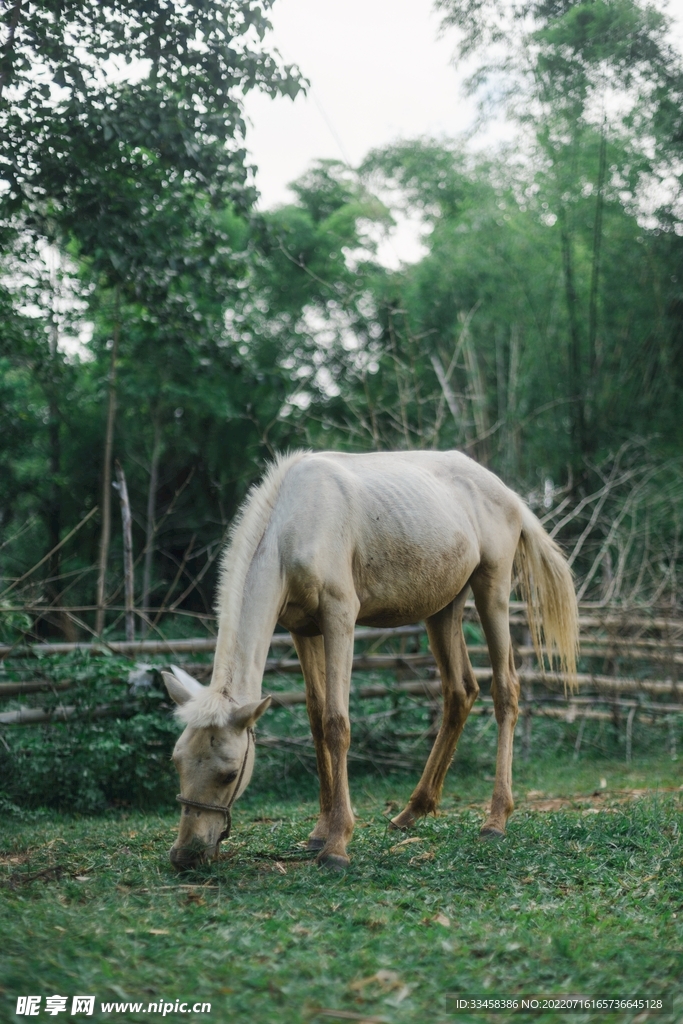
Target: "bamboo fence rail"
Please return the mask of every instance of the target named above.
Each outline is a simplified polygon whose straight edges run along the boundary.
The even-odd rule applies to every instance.
[[[539,666],[529,639],[523,603],[512,601],[510,618],[521,689],[520,720],[524,723],[523,748],[530,747],[532,717],[580,724],[575,748],[578,753],[585,721],[626,722],[626,758],[631,759],[634,723],[652,724],[668,720],[683,714],[683,679],[679,684],[678,669],[683,663],[683,620],[672,615],[583,604],[580,609],[581,657],[600,671],[583,671],[577,676],[575,692],[566,694],[563,676]],[[359,650],[353,660],[353,674],[394,672],[398,682],[354,681],[353,695],[361,700],[402,695],[431,702],[436,712],[442,689],[435,660],[429,650],[409,649],[422,646],[423,624],[395,628],[358,628],[354,636]],[[163,638],[142,640],[0,645],[0,661],[14,666],[14,675],[28,671],[39,677],[41,660],[47,656],[107,651],[127,658],[134,664],[137,658],[167,656],[203,680],[211,674],[210,664],[192,661],[193,656],[210,655],[215,649],[215,636],[174,640]],[[138,704],[126,688],[125,699],[88,708],[74,704],[59,704],[54,707],[22,707],[0,712],[0,726],[34,725],[134,715]],[[289,633],[275,633],[264,673],[271,678],[301,674]],[[80,684],[74,679],[55,682],[46,677],[0,682],[0,701],[38,693],[62,693]],[[481,663],[489,653],[481,641],[468,644],[468,651],[475,664],[474,675],[485,688],[471,713],[484,716],[493,714],[492,700],[485,687],[491,680],[491,668]],[[306,704],[302,689],[273,691],[273,707],[283,709]],[[261,745],[310,745],[310,738],[260,736]],[[125,688],[129,678],[118,663],[116,680]],[[400,645],[400,651],[378,651],[387,642]],[[470,623],[477,619],[471,604],[465,614]],[[432,727],[422,736],[434,735],[436,716]]]

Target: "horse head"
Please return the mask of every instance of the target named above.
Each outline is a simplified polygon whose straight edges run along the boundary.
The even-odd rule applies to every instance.
[[[223,691],[204,686],[183,670],[173,666],[172,673],[164,672],[163,677],[168,693],[177,706],[176,717],[186,725],[174,748],[173,759],[180,778],[180,793],[177,798],[182,805],[178,836],[170,851],[171,862],[178,871],[192,868],[217,856],[221,840],[229,836],[232,804],[245,790],[251,778],[254,764],[253,726],[270,704],[271,697],[241,705]]]

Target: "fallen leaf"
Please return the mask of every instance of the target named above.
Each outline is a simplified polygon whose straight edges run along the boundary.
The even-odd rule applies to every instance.
[[[409,985],[403,985],[397,993],[389,999],[386,1000],[387,1004],[389,1005],[398,1007],[410,993],[411,990]]]
[[[338,1010],[327,1008],[322,1008],[315,1012],[316,1016],[332,1018],[338,1020],[348,1020],[358,1022],[358,1024],[389,1024],[387,1017],[371,1016],[366,1014],[345,1010]]]
[[[82,882],[86,882],[90,880],[92,876],[82,875],[78,875],[74,876],[76,881]]]
[[[192,904],[200,906],[205,906],[205,901],[200,894],[195,891],[188,892],[184,902],[187,904]]]
[[[355,991],[360,991],[365,987],[369,985],[378,985],[384,992],[388,992],[398,989],[402,989],[404,985],[397,971],[381,969],[373,975],[355,982],[351,983],[350,988]]]
[[[567,806],[571,801],[561,798],[551,798],[553,799],[542,800],[535,803],[534,810],[540,812],[551,812],[559,810]]]
[[[419,837],[411,837],[403,840],[391,847],[389,852],[396,852],[411,844],[418,843],[424,841]]]
[[[276,861],[274,864],[273,869],[276,872],[282,875],[286,875],[287,873],[285,866],[280,862]]]
[[[290,932],[294,934],[303,935],[311,935],[311,930],[300,924],[295,924],[290,928]]]
[[[422,862],[429,861],[433,860],[435,856],[433,852],[427,851],[415,856],[410,859],[409,864],[413,865]]]
[[[160,929],[149,929],[149,934],[156,935],[167,935],[169,934],[168,930]]]
[[[434,922],[448,929],[451,925],[451,922],[448,916],[440,912],[433,917]]]

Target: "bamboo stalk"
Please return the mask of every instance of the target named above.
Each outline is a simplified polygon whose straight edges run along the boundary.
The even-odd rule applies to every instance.
[[[13,657],[21,658],[54,654],[66,654],[76,652],[101,651],[106,647],[110,652],[124,654],[190,653],[211,652],[215,649],[216,636],[200,638],[188,638],[180,640],[137,640],[132,643],[125,641],[108,641],[105,646],[100,642],[52,643],[34,644],[26,647],[18,648],[8,645],[0,645],[0,659],[11,652]],[[356,640],[373,640],[385,637],[408,635],[418,635],[424,632],[424,626],[409,626],[384,629],[357,629],[355,636]],[[271,646],[294,647],[289,633],[273,634]]]
[[[683,664],[683,653],[661,653],[662,641],[653,639],[637,640],[625,640],[617,645],[613,641],[585,639],[581,643],[581,653],[586,657],[618,657],[624,660],[633,660]],[[138,641],[125,647],[127,641],[109,641],[106,645],[107,649],[124,653],[160,653],[176,650],[191,651],[187,644],[197,644],[196,650],[212,650],[215,646],[215,637],[187,638],[181,641],[169,640]],[[74,651],[102,650],[102,643],[65,642],[38,644],[20,648],[9,645],[0,645],[0,658],[13,650],[13,657],[19,658],[49,654],[66,654]],[[377,628],[355,630],[355,642],[374,641],[404,636],[424,635],[424,626],[407,626],[387,629]],[[12,610],[13,614],[18,610],[43,612],[47,610],[79,612],[95,610],[95,606],[71,606],[70,608],[35,606]],[[271,647],[294,647],[289,634],[274,634],[271,643]],[[483,644],[467,644],[469,655],[488,656],[488,647]],[[515,653],[521,657],[535,656],[535,649],[526,645],[514,646]],[[112,611],[126,611],[126,606],[109,606]],[[675,645],[667,645],[668,650],[682,648],[683,642]]]
[[[134,579],[132,533],[132,518],[125,474],[120,462],[116,460],[115,467],[117,479],[117,487],[119,494],[122,518],[125,595],[125,627],[126,639],[127,643],[133,643],[135,630],[134,621]]]
[[[70,688],[77,684],[72,681],[63,681],[59,683],[53,683],[46,680],[6,683],[0,684],[0,699],[5,699],[24,694],[29,693],[49,691],[62,691]]]
[[[36,644],[21,648],[15,648],[10,645],[0,645],[0,660],[11,653],[13,658],[40,657],[48,655],[59,655],[77,652],[101,652],[106,650],[112,653],[126,655],[153,654],[194,653],[211,652],[215,651],[216,637],[197,638],[199,639],[138,641],[131,642],[125,641],[70,643],[51,643]]]
[[[112,717],[133,714],[136,707],[134,703],[101,705],[87,711],[77,706],[59,706],[53,709],[37,708],[25,708],[15,711],[0,713],[0,725],[18,725],[47,724],[65,721],[75,717],[86,718]],[[441,695],[441,680],[401,683],[391,687],[379,683],[354,689],[354,696],[363,699],[381,698],[402,694],[435,698]],[[578,705],[574,701],[564,708],[540,703],[536,699],[530,709],[531,715],[563,720],[570,724],[578,718],[607,721],[612,720],[613,710],[600,711],[593,706]],[[620,707],[624,710],[630,709],[629,718],[632,723],[636,715],[641,721],[652,724],[657,714],[683,714],[683,705],[656,705],[640,706],[631,701],[620,702]],[[306,704],[306,696],[303,689],[272,694],[272,708],[283,708]],[[493,714],[493,703],[491,697],[483,697],[472,709],[471,714]],[[527,710],[526,702],[522,701],[519,708],[523,711]],[[600,703],[599,697],[594,703]]]
[[[99,636],[103,634],[105,621],[105,600],[106,574],[111,528],[111,466],[116,409],[116,381],[117,361],[120,330],[120,289],[117,284],[115,295],[115,316],[108,387],[108,401],[104,453],[102,500],[102,528],[98,564],[97,595],[97,607],[95,633]]]
[[[142,630],[143,637],[147,633],[150,614],[149,601],[156,529],[155,519],[156,515],[156,495],[158,484],[158,471],[161,448],[159,419],[154,419],[154,434],[148,491],[146,517],[146,531],[142,593],[142,609],[145,617],[143,621]]]
[[[13,711],[0,713],[0,725],[27,725],[60,723],[73,718],[80,718],[84,719],[110,717],[129,717],[136,712],[136,704],[130,704],[124,705],[102,705],[86,710],[78,706],[59,706],[53,709],[37,708],[23,708],[17,711]]]

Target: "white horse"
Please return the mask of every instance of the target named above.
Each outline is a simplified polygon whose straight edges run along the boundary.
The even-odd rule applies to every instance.
[[[418,817],[436,811],[445,776],[478,689],[461,629],[465,599],[471,589],[487,640],[492,668],[492,693],[499,732],[495,782],[490,812],[480,835],[502,836],[513,807],[511,768],[519,689],[509,633],[509,602],[515,558],[536,650],[542,660],[542,645],[558,657],[570,680],[575,673],[579,614],[570,570],[560,551],[525,504],[493,474],[457,451],[359,454],[297,452],[278,459],[245,500],[224,557],[217,609],[219,626],[212,680],[204,687],[183,672],[163,676],[184,728],[172,755],[180,776],[182,812],[178,837],[169,855],[179,870],[217,854],[220,841],[229,833],[231,806],[249,783],[254,763],[253,726],[271,702],[261,697],[262,676],[275,624],[290,630],[302,667],[320,784],[320,816],[308,842],[322,864],[341,869],[349,863],[346,849],[354,824],[347,778],[347,751],[350,743],[349,696],[355,623],[388,627],[424,621],[443,686],[443,720],[421,778],[404,810],[393,819],[394,827],[407,830]]]

